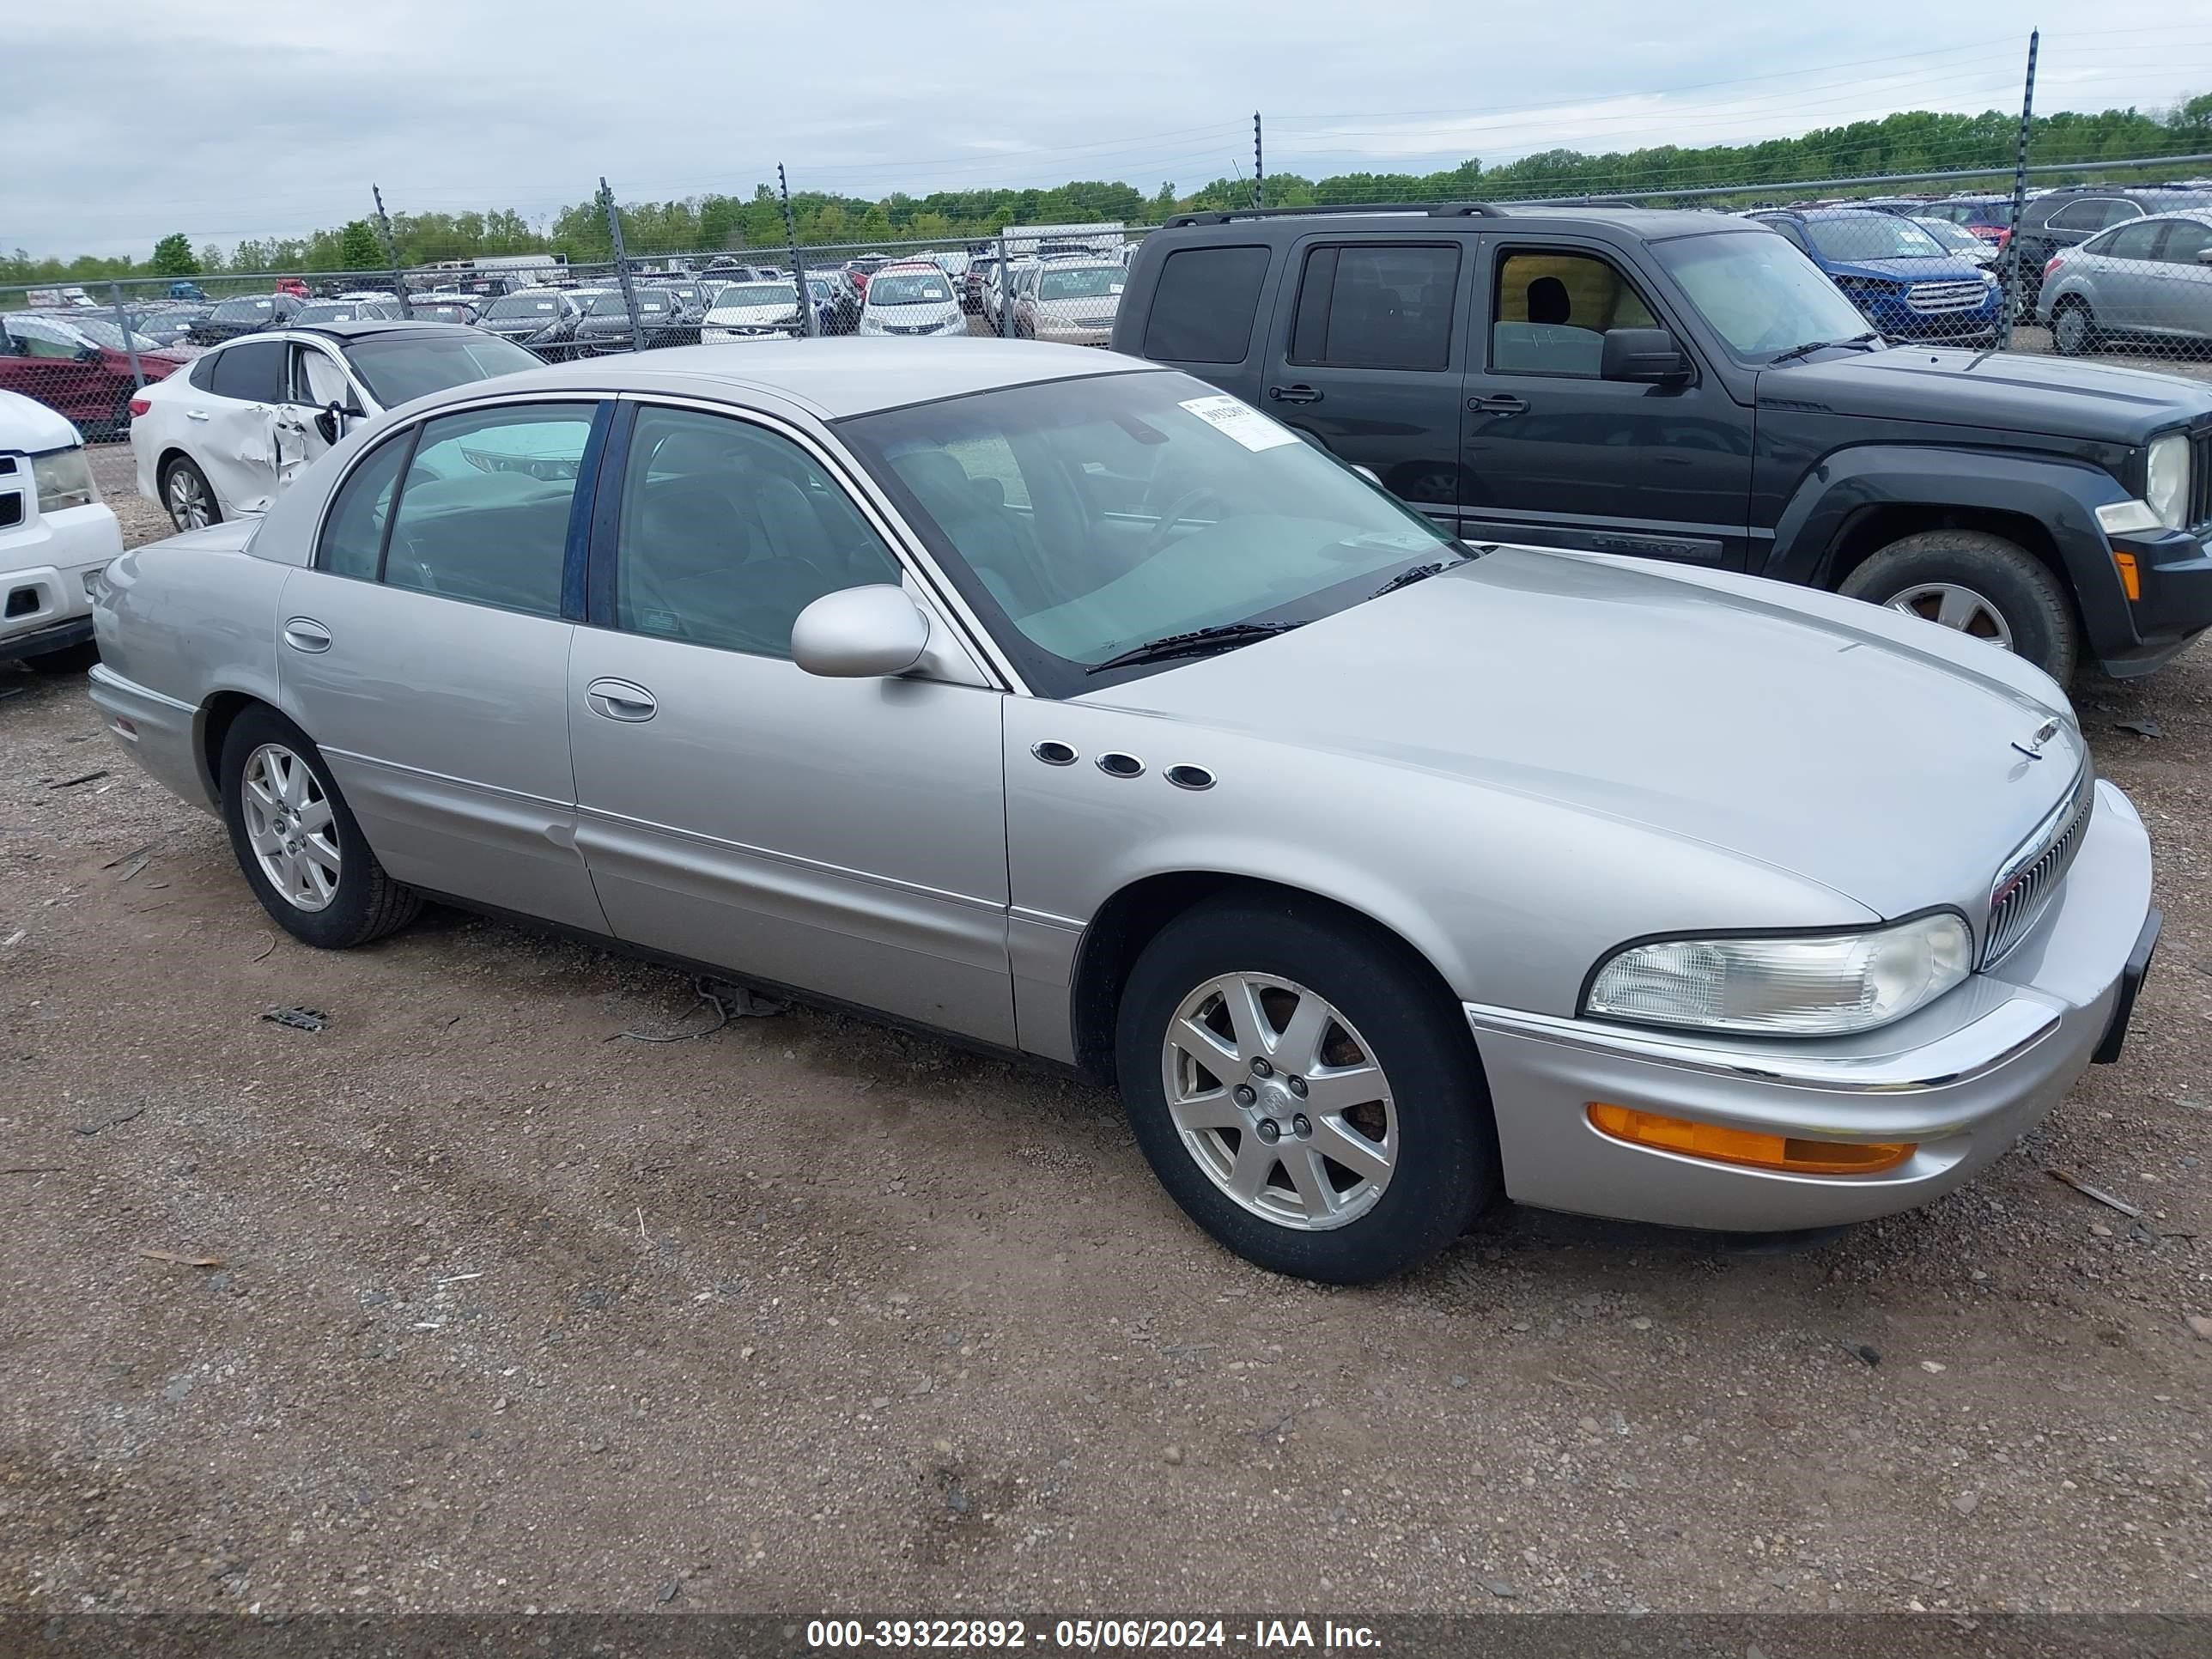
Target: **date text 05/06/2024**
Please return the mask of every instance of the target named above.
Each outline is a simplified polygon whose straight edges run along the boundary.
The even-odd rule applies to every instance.
[[[816,1620],[806,1626],[806,1644],[811,1650],[907,1649],[1012,1650],[1036,1647],[1067,1651],[1099,1652],[1221,1649],[1234,1645],[1272,1650],[1379,1650],[1381,1635],[1368,1626],[1329,1620],[1259,1618],[1240,1626],[1223,1620],[1126,1618],[1039,1620],[941,1619]]]

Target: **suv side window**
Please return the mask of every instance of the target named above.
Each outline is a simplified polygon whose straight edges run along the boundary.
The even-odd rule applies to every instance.
[[[559,617],[568,524],[578,473],[597,409],[592,403],[517,404],[441,416],[424,422],[403,484],[382,567],[385,584],[551,618]]]
[[[1267,246],[1237,246],[1183,248],[1170,254],[1162,266],[1146,325],[1143,355],[1154,360],[1175,362],[1235,363],[1247,358],[1260,296],[1271,259]]]
[[[1519,249],[1503,252],[1498,262],[1492,313],[1492,370],[1595,379],[1600,372],[1605,331],[1616,327],[1653,328],[1658,321],[1636,289],[1610,262],[1595,254],[1569,250]]]
[[[272,404],[284,401],[287,345],[281,340],[259,340],[233,345],[218,355],[210,389],[216,396],[245,402]]]
[[[793,623],[813,599],[852,586],[901,582],[902,568],[837,478],[792,440],[746,422],[703,412],[647,405],[639,410],[629,441],[614,563],[614,622],[622,630],[769,657],[788,658]]]
[[[2046,222],[2051,228],[2065,230],[2094,231],[2136,216],[2139,211],[2130,204],[2110,198],[2090,198],[2069,203],[2051,215]]]
[[[1431,245],[1322,245],[1309,249],[1301,277],[1288,359],[1291,363],[1346,368],[1441,370],[1449,365],[1461,254],[1459,243]]]

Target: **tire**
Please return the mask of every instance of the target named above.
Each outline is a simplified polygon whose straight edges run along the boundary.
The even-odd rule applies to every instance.
[[[161,483],[162,504],[179,532],[223,521],[220,504],[203,471],[191,459],[179,456],[162,470]],[[191,523],[191,509],[179,497],[179,491],[191,490],[204,513],[198,524]]]
[[[1473,1042],[1425,963],[1382,931],[1317,902],[1287,897],[1209,902],[1169,924],[1141,952],[1117,1009],[1116,1057],[1121,1088],[1136,1139],[1165,1189],[1196,1223],[1230,1250],[1270,1271],[1337,1284],[1369,1283],[1407,1270],[1443,1249],[1498,1192],[1498,1162],[1488,1095]],[[1261,988],[1256,1017],[1273,1027],[1231,1058],[1219,983]],[[1213,1033],[1218,1071],[1197,1062],[1188,1016]],[[1285,1067],[1266,1073],[1245,1064],[1251,1050],[1271,1044]],[[1168,1101],[1171,1073],[1185,1101],[1182,1122]],[[1332,1149],[1346,1152],[1352,1164],[1311,1158]],[[1352,1076],[1363,1057],[1379,1079]],[[1241,1174],[1251,1201],[1231,1194]],[[1249,1108],[1235,1097],[1240,1084],[1255,1096]],[[1328,1066],[1342,1073],[1330,1091]]]
[[[1960,592],[1987,608],[1970,620],[1969,632],[2014,650],[2065,686],[2075,673],[2080,650],[2080,625],[2070,598],[2045,565],[2014,541],[1982,531],[1943,529],[1911,534],[1875,553],[1851,572],[1839,587],[1843,594],[1949,623],[1965,607]]]
[[[2051,327],[2054,350],[2059,355],[2076,357],[2090,355],[2098,349],[2100,343],[2093,312],[2087,302],[2072,295],[2061,300],[2053,310]]]
[[[42,675],[59,676],[82,673],[96,664],[100,659],[96,643],[88,641],[21,659],[26,667]]]
[[[390,933],[413,919],[423,905],[420,894],[390,878],[374,855],[313,743],[291,722],[265,706],[255,705],[239,714],[224,737],[220,769],[223,817],[239,865],[264,910],[292,936],[322,949],[350,949]],[[307,783],[293,804],[305,808],[307,833],[287,844],[300,845],[316,838],[314,806],[325,803],[329,810],[319,840],[324,848],[335,849],[336,874],[312,856],[299,861],[299,868],[318,867],[330,884],[327,895],[313,891],[296,900],[280,889],[255,846],[247,796],[249,768],[270,751],[288,757],[302,769]]]

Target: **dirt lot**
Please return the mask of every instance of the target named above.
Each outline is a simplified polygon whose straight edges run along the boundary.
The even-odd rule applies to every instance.
[[[703,1023],[680,977],[447,913],[355,954],[317,954],[276,931],[248,896],[216,823],[143,778],[103,733],[79,681],[0,678],[0,1608],[591,1608],[1071,1613],[1513,1609],[2212,1608],[2212,1346],[2185,1322],[2212,1313],[2211,655],[2201,650],[2142,687],[2087,686],[2082,712],[2104,769],[2135,794],[2157,841],[2168,933],[2123,1064],[2097,1070],[2013,1158],[1933,1208],[1791,1251],[1506,1212],[1413,1280],[1354,1292],[1268,1279],[1206,1243],[1158,1192],[1104,1094],[804,1009],[669,1045],[610,1039]],[[2051,1179],[2057,1165],[2143,1207],[2140,1224]],[[262,1020],[278,1004],[328,1011],[319,1034]]]

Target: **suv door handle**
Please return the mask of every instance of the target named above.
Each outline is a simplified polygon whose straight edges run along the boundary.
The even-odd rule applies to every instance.
[[[639,685],[616,678],[599,678],[586,686],[586,705],[603,718],[631,723],[650,720],[657,711],[657,702],[650,692]]]
[[[1527,411],[1529,406],[1525,399],[1516,395],[1508,393],[1472,398],[1468,399],[1468,407],[1471,411],[1503,416],[1510,416]]]
[[[1322,400],[1323,395],[1321,390],[1304,384],[1297,384],[1286,386],[1269,386],[1267,395],[1271,401],[1295,404],[1315,404]]]
[[[283,629],[283,637],[288,645],[297,650],[308,653],[319,653],[329,650],[333,641],[332,635],[324,625],[309,618],[296,617],[287,621]]]

